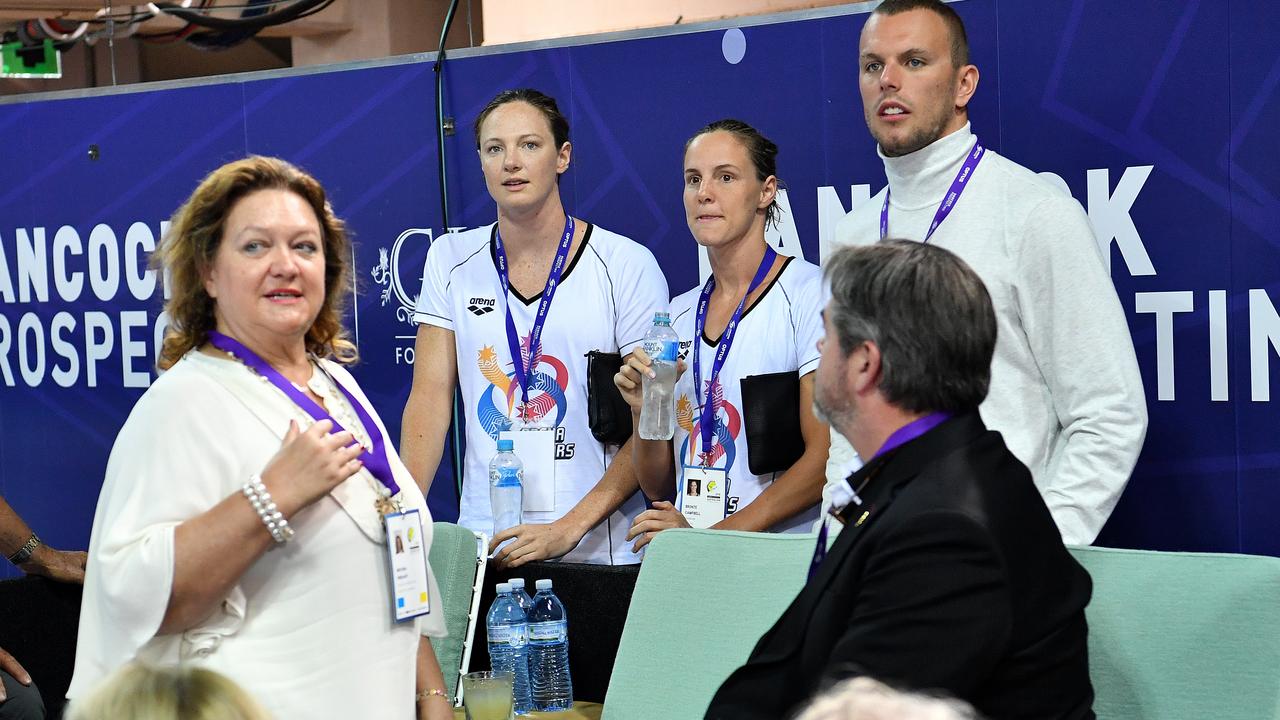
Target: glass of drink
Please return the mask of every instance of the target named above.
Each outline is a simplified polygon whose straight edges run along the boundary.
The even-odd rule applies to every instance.
[[[513,684],[514,678],[512,672],[499,672],[484,671],[468,673],[462,677],[464,707],[467,720],[513,720]]]

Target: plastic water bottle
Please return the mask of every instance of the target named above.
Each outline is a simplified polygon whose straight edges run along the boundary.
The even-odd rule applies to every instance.
[[[537,593],[533,599],[533,604],[528,614],[529,642],[529,671],[532,690],[533,707],[535,711],[557,711],[570,709],[573,703],[572,688],[569,665],[567,631],[567,617],[564,607],[552,591],[552,580],[539,578],[536,582]]]
[[[513,702],[515,713],[527,714],[532,708],[529,677],[528,650],[528,627],[526,614],[513,598],[509,584],[500,582],[496,587],[497,595],[487,615],[486,624],[491,667],[494,672],[512,672],[514,676],[513,691]]]
[[[522,523],[523,465],[514,452],[512,439],[500,439],[497,444],[498,450],[489,464],[490,495],[495,534]]]
[[[510,578],[507,582],[511,587],[513,596],[522,609],[527,613],[532,608],[532,598],[526,591],[524,578]]]
[[[643,403],[640,415],[639,437],[648,440],[671,440],[675,429],[674,393],[677,371],[677,357],[679,338],[671,328],[669,316],[667,312],[656,312],[652,326],[643,338],[642,348],[653,361],[652,370],[656,377],[642,376]]]

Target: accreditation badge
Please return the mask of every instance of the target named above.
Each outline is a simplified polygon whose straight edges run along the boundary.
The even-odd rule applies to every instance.
[[[708,528],[726,517],[726,499],[728,487],[727,472],[723,469],[709,468],[686,464],[679,490],[681,498],[681,511],[690,525],[695,528]]]
[[[520,460],[523,466],[523,476],[522,511],[527,512],[551,512],[555,510],[555,463],[556,429],[531,426],[526,426],[517,431],[504,431],[499,434],[499,439],[512,439],[514,453]]]
[[[420,512],[414,509],[384,515],[387,547],[391,573],[392,591],[392,609],[394,621],[401,622],[430,612],[430,605],[427,554],[423,539],[423,526]]]

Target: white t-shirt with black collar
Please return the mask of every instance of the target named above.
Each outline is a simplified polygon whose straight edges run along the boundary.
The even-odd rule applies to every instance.
[[[717,449],[712,467],[726,470],[729,483],[726,511],[730,514],[755,500],[780,472],[757,476],[748,468],[748,445],[743,418],[741,380],[750,376],[797,370],[801,377],[817,369],[820,356],[815,344],[823,335],[821,315],[824,293],[820,268],[794,256],[775,277],[753,306],[745,309],[719,377],[724,399],[716,419]],[[684,487],[684,467],[698,464],[701,452],[700,409],[695,392],[691,349],[695,334],[696,312],[702,288],[698,285],[671,301],[672,327],[680,339],[680,354],[689,369],[679,379],[676,390],[677,425],[673,443],[678,488]],[[719,341],[702,335],[699,370],[704,402]],[[818,504],[770,529],[780,532],[809,532],[818,516]]]
[[[665,278],[650,250],[616,233],[588,224],[580,247],[563,272],[541,335],[542,354],[530,382],[530,405],[545,410],[556,430],[555,511],[523,513],[525,523],[551,523],[570,511],[602,477],[618,448],[595,441],[587,424],[587,351],[629,352],[636,347],[669,297]],[[466,452],[459,524],[490,535],[494,532],[487,470],[500,432],[509,428],[521,402],[505,328],[505,309],[508,304],[522,342],[529,335],[542,293],[525,299],[514,288],[504,298],[496,267],[493,238],[497,223],[441,237],[429,249],[414,321],[451,330],[454,334],[459,383],[464,403]],[[624,539],[634,517],[645,509],[639,491],[588,533],[563,560],[600,564],[627,564],[641,561]]]

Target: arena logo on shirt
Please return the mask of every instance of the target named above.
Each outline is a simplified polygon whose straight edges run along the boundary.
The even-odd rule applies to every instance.
[[[522,399],[520,387],[514,379],[512,363],[501,364],[495,346],[487,345],[477,351],[477,368],[483,378],[491,384],[480,393],[475,415],[484,431],[496,441],[500,433],[512,429],[516,418],[532,423],[543,421],[555,428],[555,458],[560,461],[574,458],[575,442],[565,442],[565,429],[561,424],[567,412],[566,390],[570,381],[567,365],[557,357],[542,353],[540,344],[533,353],[527,406]],[[530,351],[530,338],[526,335],[521,341],[522,354],[527,357]]]
[[[468,301],[467,310],[478,317],[480,317],[492,311],[496,308],[496,299],[492,298],[474,297]]]

